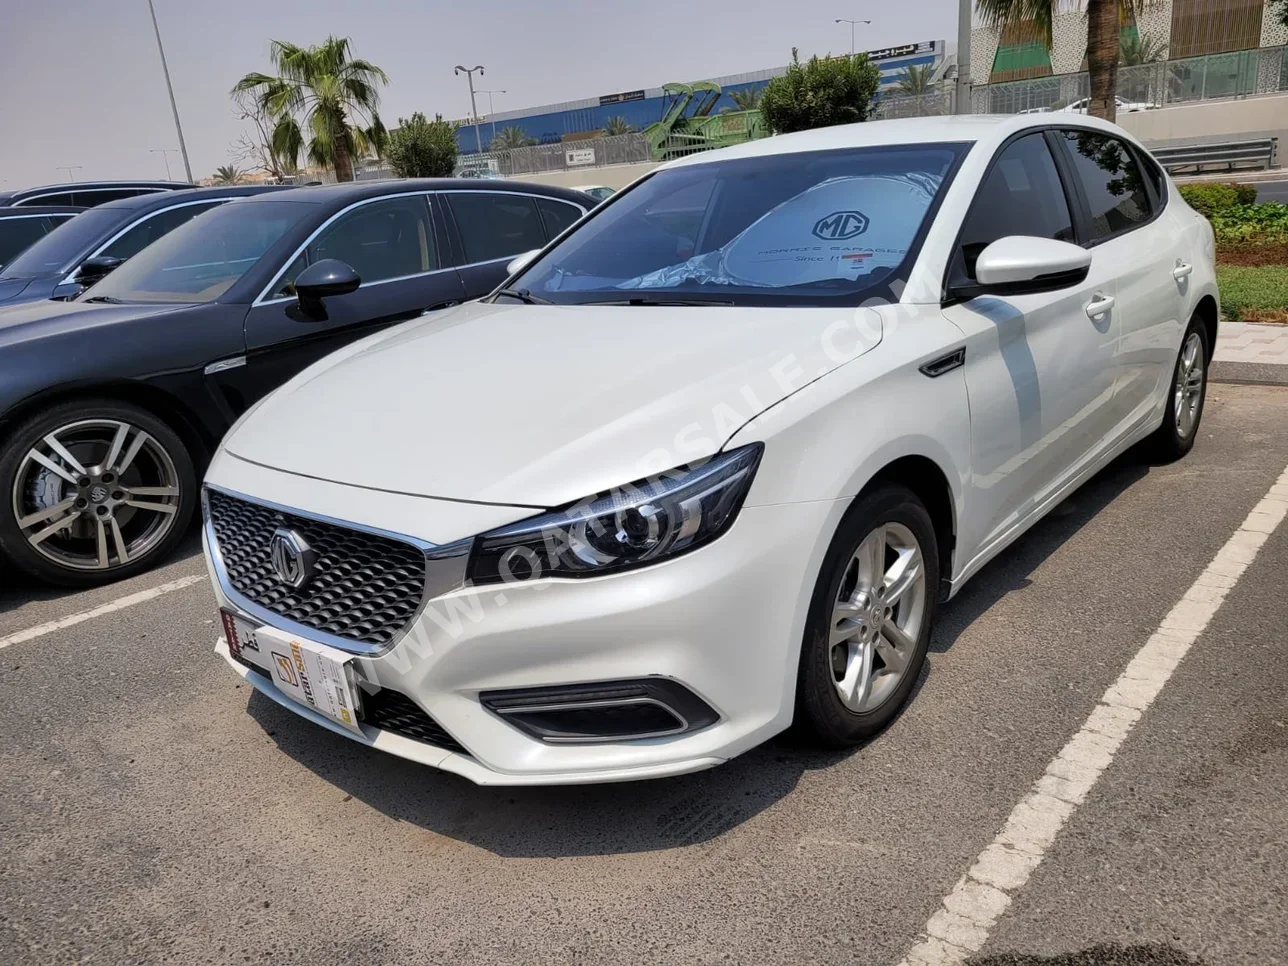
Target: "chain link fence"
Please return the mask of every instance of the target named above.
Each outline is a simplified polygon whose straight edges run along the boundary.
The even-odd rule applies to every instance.
[[[502,151],[491,151],[480,154],[463,155],[458,161],[457,175],[468,177],[494,176],[509,177],[518,175],[643,162],[651,160],[648,140],[639,132],[622,135],[523,147]]]

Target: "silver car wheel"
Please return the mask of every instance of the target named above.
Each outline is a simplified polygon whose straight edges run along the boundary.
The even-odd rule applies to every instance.
[[[156,439],[137,426],[115,419],[87,419],[66,424],[45,435],[22,457],[12,488],[11,501],[18,528],[34,550],[49,561],[69,569],[105,571],[121,567],[149,553],[164,540],[173,528],[180,505],[179,477],[172,457]]]
[[[1174,392],[1174,409],[1177,434],[1182,440],[1187,439],[1194,428],[1201,399],[1205,375],[1205,364],[1203,342],[1198,332],[1191,332],[1183,344],[1178,364]]]
[[[913,656],[925,620],[928,600],[922,550],[912,532],[902,524],[888,523],[872,529],[852,554],[833,609],[829,643],[834,685],[844,706],[853,713],[868,713],[883,704],[898,687]]]

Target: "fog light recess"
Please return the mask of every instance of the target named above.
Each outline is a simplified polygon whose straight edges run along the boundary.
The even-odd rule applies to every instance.
[[[603,743],[676,736],[708,727],[720,718],[711,707],[678,682],[663,677],[634,680],[523,689],[486,691],[480,694],[480,703],[520,730],[547,743]]]

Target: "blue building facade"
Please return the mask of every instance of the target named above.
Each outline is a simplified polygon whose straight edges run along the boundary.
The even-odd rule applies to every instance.
[[[480,137],[485,152],[498,131],[515,126],[538,143],[556,143],[603,130],[612,118],[620,117],[634,130],[638,131],[663,118],[669,99],[659,87],[603,95],[594,98],[498,113],[481,120]],[[930,65],[939,71],[945,59],[945,41],[926,41],[866,52],[881,71],[881,91],[896,86],[906,67]],[[739,109],[730,95],[735,92],[762,88],[771,78],[783,75],[788,68],[784,67],[709,79],[722,88],[723,93],[710,113]],[[459,121],[458,140],[462,154],[474,153],[476,144],[472,122],[466,119]]]

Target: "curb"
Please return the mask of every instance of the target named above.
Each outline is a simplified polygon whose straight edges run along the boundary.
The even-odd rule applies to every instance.
[[[1209,381],[1215,383],[1273,386],[1288,386],[1288,365],[1277,363],[1226,362],[1218,360],[1212,363],[1209,369]]]

